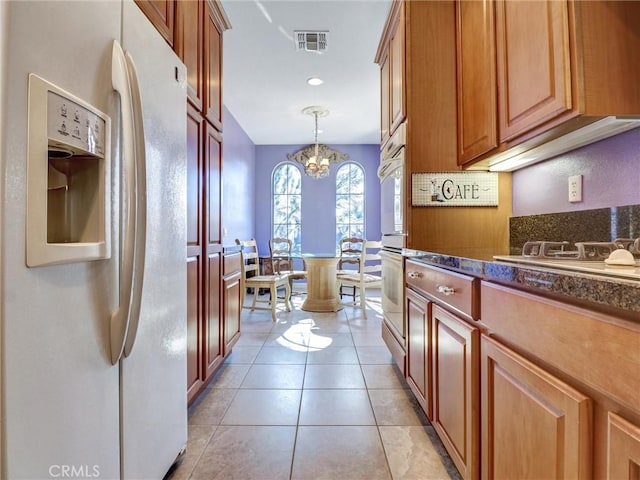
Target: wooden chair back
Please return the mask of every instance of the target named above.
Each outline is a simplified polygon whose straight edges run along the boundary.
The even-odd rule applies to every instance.
[[[293,243],[289,238],[275,237],[269,240],[269,244],[270,256],[274,273],[285,273],[293,271],[293,260],[292,253]]]
[[[337,271],[345,270],[344,266],[350,264],[357,265],[359,270],[360,259],[362,252],[364,243],[364,239],[356,237],[348,237],[340,240],[339,243],[339,258],[337,266]]]
[[[242,273],[242,277],[246,279],[249,276],[253,276],[260,275],[259,254],[256,239],[243,240],[236,239],[234,242],[242,247],[242,256],[243,260],[241,263]]]

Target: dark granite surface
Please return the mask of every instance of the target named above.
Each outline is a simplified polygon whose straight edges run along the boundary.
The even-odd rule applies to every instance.
[[[515,217],[510,218],[510,254],[519,254],[525,242],[538,240],[542,241],[595,242],[610,242],[618,238],[640,238],[640,205],[629,205],[608,208]]]
[[[640,322],[640,281],[547,268],[541,268],[496,261],[486,261],[413,250],[403,250],[403,256],[427,264],[441,267],[487,280],[551,297],[570,303],[616,315]]]

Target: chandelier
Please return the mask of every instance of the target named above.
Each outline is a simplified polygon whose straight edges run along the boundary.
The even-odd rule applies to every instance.
[[[302,113],[314,116],[315,123],[314,136],[314,144],[308,146],[301,149],[293,154],[288,154],[287,158],[298,162],[303,165],[305,173],[309,176],[316,179],[328,177],[330,169],[330,164],[340,161],[349,159],[349,155],[338,151],[324,145],[318,144],[318,118],[327,116],[329,113],[328,109],[318,106],[311,106],[302,110]]]

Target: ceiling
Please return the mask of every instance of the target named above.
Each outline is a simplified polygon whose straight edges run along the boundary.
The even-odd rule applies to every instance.
[[[319,142],[329,144],[379,144],[380,106],[379,66],[373,60],[392,0],[292,0],[288,1],[264,0],[222,0],[223,7],[233,27],[224,33],[223,72],[223,89],[224,103],[255,145],[313,143],[315,117],[301,113],[305,107],[319,105],[329,110],[329,115],[319,119]],[[326,52],[296,51],[294,37],[295,30],[328,31]],[[306,80],[313,76],[320,77],[325,83],[315,87],[307,84]]]

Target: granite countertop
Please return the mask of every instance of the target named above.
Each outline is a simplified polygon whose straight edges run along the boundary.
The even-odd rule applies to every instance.
[[[572,271],[497,261],[490,261],[405,249],[402,255],[413,260],[478,277],[484,280],[502,284],[555,298],[564,301],[636,321],[640,321],[640,281]]]

